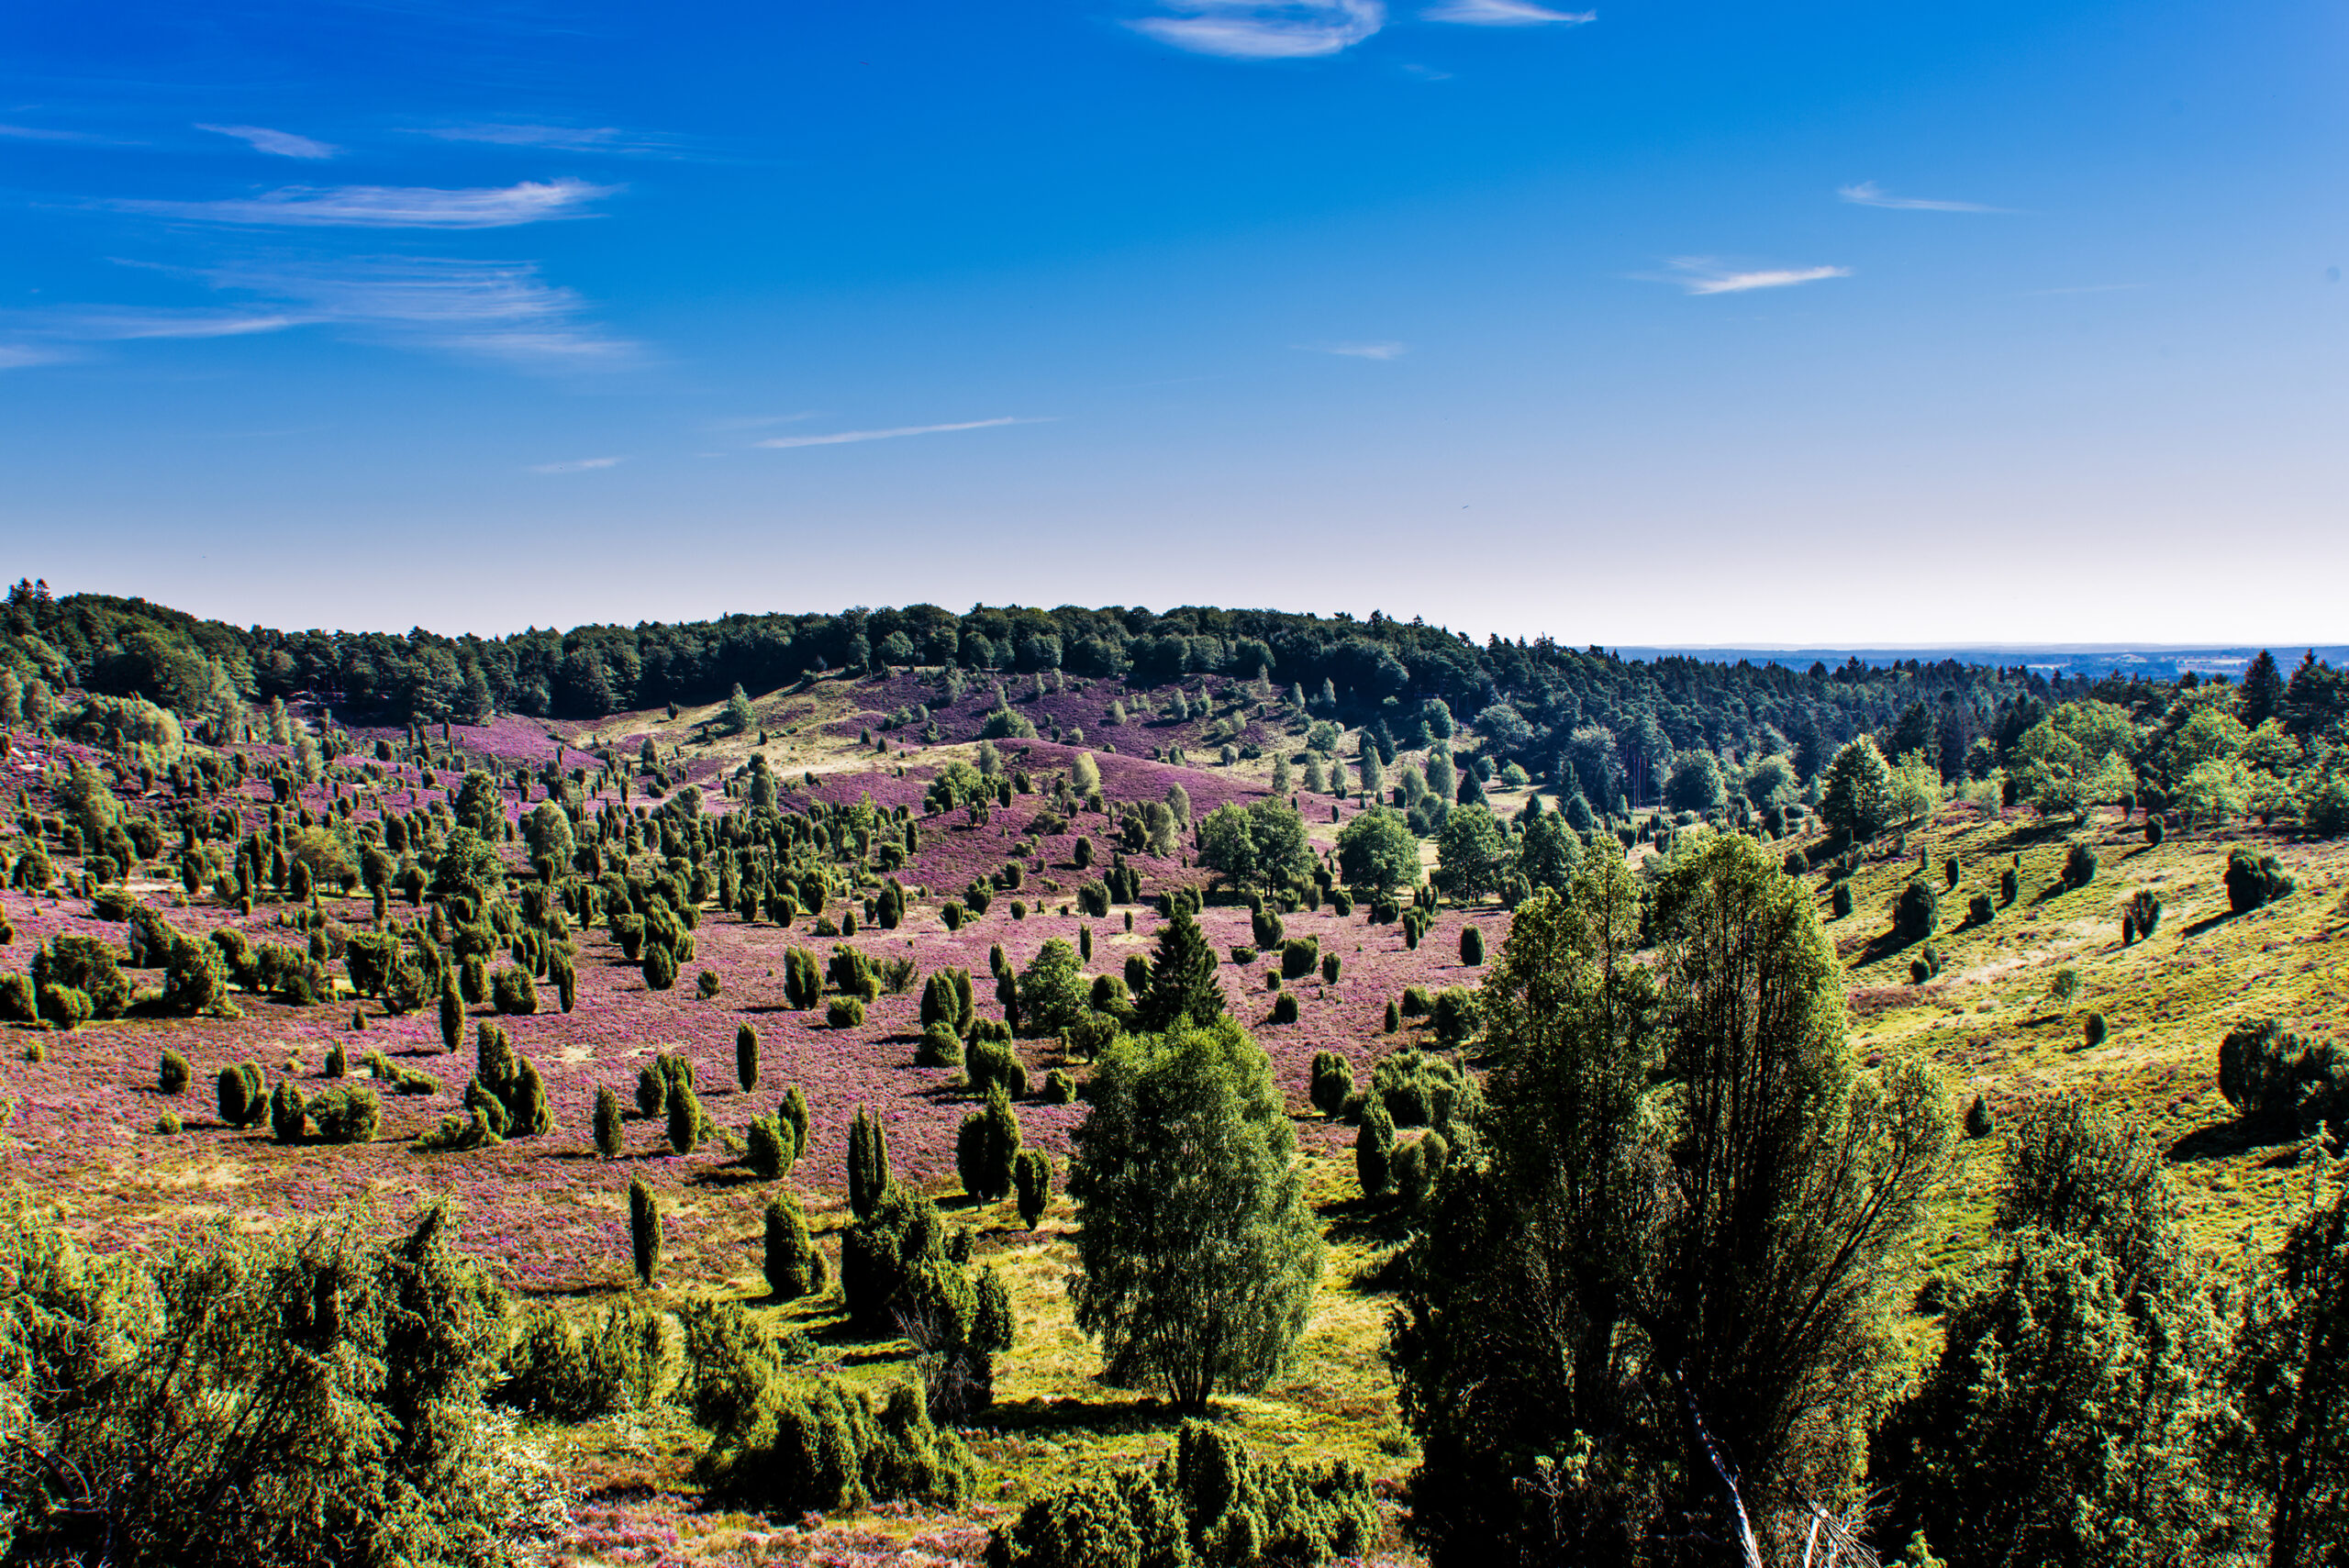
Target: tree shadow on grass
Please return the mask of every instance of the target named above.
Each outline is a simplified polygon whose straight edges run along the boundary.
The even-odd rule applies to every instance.
[[[2300,1140],[2297,1134],[2279,1134],[2239,1118],[2200,1128],[2176,1140],[2165,1152],[2165,1162],[2176,1164],[2223,1159],[2281,1144],[2297,1145]]]
[[[2229,906],[2185,927],[2178,932],[2181,939],[2197,937],[2239,917],[2239,913]]]
[[[1320,1206],[1317,1211],[1324,1222],[1328,1238],[1337,1243],[1363,1243],[1384,1246],[1400,1243],[1411,1231],[1397,1205],[1390,1199],[1356,1196]]]
[[[618,1297],[633,1294],[638,1288],[632,1275],[624,1280],[608,1280],[579,1284],[551,1286],[540,1290],[517,1292],[541,1300],[566,1300],[585,1301]]]
[[[1887,930],[1869,939],[1860,950],[1855,967],[1862,967],[1896,955],[1930,939],[1921,939],[1918,940],[1903,940],[1895,930]]]
[[[746,1164],[729,1163],[725,1165],[698,1171],[685,1178],[688,1186],[729,1189],[756,1184],[765,1180]]]
[[[1153,1396],[1127,1398],[1106,1396],[1046,1396],[996,1401],[988,1407],[986,1423],[998,1430],[1033,1432],[1063,1429],[1124,1433],[1170,1433],[1179,1429],[1185,1417],[1172,1406]]]
[[[2018,847],[2031,847],[2054,840],[2065,838],[2083,829],[2079,824],[2043,819],[2035,823],[2012,827],[2007,841]]]

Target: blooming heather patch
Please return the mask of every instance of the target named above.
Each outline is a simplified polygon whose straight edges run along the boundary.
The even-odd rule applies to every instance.
[[[706,908],[691,968],[718,974],[720,995],[702,1002],[689,984],[653,992],[602,928],[578,933],[577,997],[568,1015],[543,985],[540,1013],[500,1020],[545,1083],[553,1130],[476,1151],[417,1152],[412,1142],[459,1108],[484,1008],[469,1009],[462,1051],[445,1053],[431,1006],[397,1018],[364,1002],[364,1032],[352,1032],[351,999],[300,1008],[235,992],[239,1018],[135,1017],[40,1036],[47,1060],[0,1051],[0,1094],[17,1106],[0,1150],[0,1175],[66,1195],[96,1246],[151,1245],[209,1218],[255,1225],[367,1198],[395,1217],[427,1197],[449,1194],[465,1205],[468,1240],[518,1290],[573,1293],[616,1285],[629,1273],[626,1185],[640,1174],[663,1202],[669,1278],[752,1277],[768,1185],[741,1164],[727,1144],[796,1084],[812,1110],[808,1150],[790,1179],[821,1218],[841,1208],[847,1126],[860,1106],[884,1118],[897,1173],[938,1191],[955,1190],[953,1138],[968,1105],[955,1072],[917,1066],[919,986],[878,997],[853,1029],[785,1006],[784,954],[795,945],[827,951],[804,916],[787,929]],[[974,828],[959,815],[921,817],[922,795],[941,760],[894,751],[805,777],[778,769],[785,810],[817,802],[907,807],[919,825],[919,849],[896,875],[915,895],[897,930],[861,928],[852,943],[874,959],[910,958],[920,974],[959,966],[980,977],[981,1013],[1000,1016],[985,980],[992,944],[1022,968],[1048,940],[1094,933],[1091,973],[1114,974],[1157,935],[1156,893],[1207,880],[1185,857],[1127,856],[1141,875],[1145,903],[1094,918],[1062,912],[1111,862],[1113,817],[1082,813],[1016,858],[1057,773],[1090,751],[1110,805],[1158,799],[1180,782],[1197,818],[1224,802],[1261,799],[1263,784],[1231,769],[1176,766],[1101,749],[1110,740],[1197,746],[1197,725],[1100,729],[1099,714],[1121,690],[1106,684],[1018,705],[1086,728],[1083,749],[1042,740],[999,741],[1008,768],[1028,771],[1038,786]],[[1263,960],[1222,974],[1232,1013],[1263,1040],[1310,1144],[1335,1148],[1346,1136],[1308,1110],[1309,1065],[1317,1051],[1338,1051],[1355,1062],[1357,1081],[1398,1038],[1381,1033],[1386,1005],[1406,986],[1474,983],[1456,961],[1463,918],[1486,925],[1489,948],[1507,929],[1498,912],[1443,912],[1415,953],[1395,926],[1371,927],[1363,905],[1351,918],[1299,910],[1286,926],[1342,959],[1341,981],[1290,980],[1297,1021],[1274,1026]],[[381,1084],[382,1129],[364,1145],[276,1144],[265,1128],[232,1130],[217,1118],[213,1085],[220,1068],[251,1060],[272,1084],[291,1075],[312,1095],[337,1045],[361,1078],[368,1051],[440,1081],[437,1095],[400,1095]],[[599,1159],[591,1134],[596,1090],[609,1084],[632,1107],[637,1070],[663,1050],[690,1059],[704,1107],[723,1135],[683,1157],[670,1153],[662,1122],[629,1120],[621,1159]],[[507,717],[451,735],[463,754],[495,758],[507,822],[545,798],[542,785],[516,788],[515,768],[556,759],[589,763],[573,743],[590,734],[627,755],[644,726],[623,717],[592,727]],[[299,789],[283,809],[321,819],[344,797],[359,821],[448,800],[462,771],[376,762],[362,743],[343,762],[365,776]],[[80,895],[0,895],[17,940],[0,951],[0,970],[26,968],[38,944],[63,932],[124,942],[125,926],[97,918]],[[191,936],[232,925],[254,942],[304,943],[269,901],[248,917],[152,876],[129,890]],[[1018,858],[1023,886],[951,933],[939,906]],[[1019,1105],[1025,1140],[1064,1162],[1083,1105]],[[86,749],[63,744],[11,751],[12,774],[39,798]],[[241,833],[268,826],[272,787],[255,777],[201,802],[234,807]],[[1201,921],[1219,953],[1251,940],[1245,906],[1209,906]],[[761,1034],[762,1088],[747,1096],[735,1086],[734,1039],[744,1022]],[[728,813],[720,762],[706,755],[669,774],[697,779],[709,814]],[[117,793],[130,810],[172,821],[180,806],[164,782],[142,794],[134,779]],[[370,924],[371,903],[322,887],[320,910],[355,930]],[[1035,1084],[1056,1065],[1087,1075],[1051,1040],[1019,1043]],[[992,692],[980,686],[940,722],[950,737],[974,732]],[[921,690],[904,676],[852,688],[884,712]],[[194,1070],[184,1095],[160,1093],[156,1064],[169,1049]],[[1094,868],[1074,867],[1077,837],[1095,840]],[[167,1109],[186,1126],[177,1136],[151,1131]],[[127,971],[134,987],[160,985],[160,971]],[[355,730],[354,740],[405,740],[404,732]],[[22,848],[12,822],[0,848]],[[13,1025],[12,1048],[37,1037]],[[264,767],[273,748],[246,749]]]

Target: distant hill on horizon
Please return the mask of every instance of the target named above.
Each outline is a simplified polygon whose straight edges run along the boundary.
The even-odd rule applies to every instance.
[[[2052,677],[2141,676],[2168,682],[2188,673],[2203,676],[2237,676],[2265,647],[2288,664],[2291,656],[2311,651],[2320,662],[2338,666],[2349,656],[2349,644],[2273,643],[2235,645],[2080,643],[1961,644],[1886,647],[1855,645],[1792,647],[1673,644],[1614,646],[1609,651],[1627,660],[1693,659],[1708,662],[1767,664],[1803,669],[1817,662],[1833,668],[1854,659],[1870,667],[1952,662],[2008,668],[2021,666]]]

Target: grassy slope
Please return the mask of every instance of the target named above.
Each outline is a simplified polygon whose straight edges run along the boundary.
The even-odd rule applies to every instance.
[[[2042,824],[2023,813],[1983,821],[1953,808],[1928,832],[1909,835],[1909,857],[1875,859],[1854,878],[1855,914],[1827,925],[1849,967],[1854,1045],[1863,1050],[1915,1049],[1937,1063],[1961,1097],[1981,1091],[2002,1118],[2030,1098],[2069,1090],[2086,1093],[2148,1129],[2166,1151],[2192,1237],[2215,1262],[2276,1244],[2307,1179],[2293,1177],[2294,1146],[2264,1146],[2244,1135],[2215,1084],[2218,1040],[2235,1023],[2271,1016],[2321,1035],[2336,1028],[2349,996],[2349,931],[2342,903],[2349,848],[2274,841],[2252,830],[2169,836],[2159,848],[2146,845],[2141,823],[2105,810],[2087,828]],[[1943,899],[1942,976],[1922,987],[1909,984],[1910,951],[1875,949],[1921,845],[1939,882],[1943,857],[1959,856],[1964,880]],[[1962,1266],[1983,1249],[1999,1144],[1996,1138],[1963,1147],[1946,1218],[1930,1251],[1931,1266]],[[2230,850],[2244,842],[2280,858],[2299,882],[2294,895],[2243,917],[2231,916],[2221,878]],[[2021,855],[2021,897],[1980,929],[1959,925],[1972,893],[1998,893],[1998,873]],[[2121,947],[2120,904],[2139,887],[2153,889],[2165,905],[2154,937]],[[2062,889],[2059,873],[2073,837],[2097,846],[2099,874],[2086,888]],[[2048,995],[2056,973],[2068,966],[2080,976],[2079,999],[2065,1012]],[[2100,1011],[2111,1031],[2102,1047],[2087,1047],[2085,1019]]]

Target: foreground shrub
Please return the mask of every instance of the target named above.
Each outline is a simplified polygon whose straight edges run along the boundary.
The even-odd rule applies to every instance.
[[[460,1151],[495,1146],[504,1141],[483,1106],[468,1107],[467,1116],[444,1116],[436,1127],[418,1137],[414,1146],[420,1152]]]
[[[2282,872],[2275,855],[2260,855],[2239,846],[2231,851],[2224,879],[2231,908],[2234,914],[2243,914],[2288,895],[2296,889],[2295,880]]]
[[[697,1424],[715,1431],[735,1430],[752,1416],[760,1399],[780,1371],[780,1357],[739,1300],[702,1300],[690,1301],[677,1312],[683,1342],[683,1371],[674,1392],[674,1401],[686,1407]]]
[[[763,1387],[749,1413],[718,1439],[696,1464],[695,1475],[714,1501],[793,1519],[808,1511],[833,1512],[860,1508],[875,1502],[912,1500],[948,1509],[965,1502],[975,1481],[975,1463],[959,1436],[932,1424],[922,1388],[907,1384],[893,1387],[877,1408],[863,1395],[827,1376],[775,1379]]]
[[[640,1178],[632,1181],[629,1190],[632,1262],[640,1284],[650,1286],[658,1274],[662,1256],[662,1230],[659,1207],[649,1187]]]
[[[328,1089],[308,1103],[308,1117],[323,1140],[329,1143],[347,1144],[372,1141],[380,1129],[381,1103],[374,1091],[362,1085],[340,1085]]]
[[[1026,1066],[1010,1043],[983,1039],[973,1042],[965,1053],[965,1079],[972,1093],[982,1096],[999,1087],[1013,1100],[1028,1097],[1028,1079]]]
[[[745,1130],[744,1163],[764,1180],[779,1179],[790,1168],[795,1140],[791,1129],[779,1124],[775,1118],[768,1117],[754,1119]]]
[[[1010,1189],[1014,1163],[1021,1151],[1021,1130],[1002,1084],[989,1088],[984,1107],[966,1116],[958,1131],[956,1153],[957,1171],[965,1192],[983,1205],[996,1202]]]
[[[917,1051],[917,1064],[930,1068],[957,1068],[963,1064],[963,1050],[962,1040],[952,1027],[942,1021],[933,1021],[924,1026]]]
[[[893,1183],[866,1217],[841,1235],[841,1286],[853,1330],[873,1338],[903,1332],[903,1316],[938,1307],[941,1293],[952,1293],[963,1276],[948,1257],[945,1229],[934,1205],[926,1197]],[[969,1303],[960,1303],[961,1315],[967,1316]]]
[[[1336,1118],[1353,1091],[1352,1066],[1343,1056],[1334,1052],[1318,1051],[1312,1063],[1309,1094],[1312,1104],[1327,1117]]]
[[[1281,946],[1280,975],[1285,980],[1294,980],[1309,976],[1319,964],[1319,940],[1311,938],[1286,940]]]
[[[624,1300],[582,1320],[552,1306],[532,1309],[504,1362],[506,1380],[495,1392],[497,1404],[564,1421],[582,1421],[621,1411],[651,1408],[663,1379],[665,1357],[665,1316],[643,1303]]]
[[[2264,1133],[2277,1137],[2307,1137],[2330,1125],[2338,1136],[2349,1136],[2349,1052],[2330,1041],[2309,1040],[2286,1029],[2274,1018],[2247,1023],[2228,1032],[2221,1042],[2218,1074],[2221,1090],[2243,1120]]]
[[[823,1255],[813,1246],[800,1205],[789,1193],[782,1193],[768,1202],[763,1214],[763,1275],[775,1300],[795,1300],[820,1291],[824,1284],[825,1267]]]
[[[492,977],[492,1004],[501,1015],[524,1016],[535,1014],[539,1006],[534,982],[529,972],[521,968],[509,966],[499,969]]]
[[[1371,1094],[1394,1126],[1421,1126],[1450,1129],[1457,1124],[1472,1124],[1481,1106],[1481,1096],[1473,1079],[1455,1062],[1407,1046],[1389,1054],[1374,1067]]]
[[[86,999],[91,1016],[108,1019],[121,1017],[130,1004],[129,985],[118,968],[116,951],[107,943],[96,938],[61,933],[36,950],[28,973],[37,991],[53,985],[80,994]]]
[[[20,1413],[0,1461],[0,1523],[11,1561],[302,1568],[334,1562],[496,1563],[526,1531],[529,1468],[484,1404],[503,1332],[501,1294],[460,1250],[447,1209],[434,1205],[408,1234],[378,1243],[345,1217],[249,1238],[225,1229],[149,1260],[127,1251],[101,1259],[84,1255],[50,1214],[12,1199],[0,1211],[0,1269],[11,1281],[6,1384]],[[72,1332],[34,1332],[42,1324],[72,1324]]]
[[[1015,1160],[1012,1172],[1013,1183],[1023,1224],[1032,1231],[1049,1206],[1053,1182],[1053,1166],[1050,1155],[1040,1150],[1022,1150]]]
[[[1939,891],[1925,877],[1910,877],[1905,886],[1895,906],[1893,936],[1896,943],[1904,946],[1929,940],[1937,931],[1939,917]]]
[[[885,1196],[895,1190],[885,1123],[861,1106],[852,1122],[845,1163],[852,1212],[861,1223],[874,1216]]]
[[[987,1552],[988,1568],[1137,1568],[1163,1562],[1317,1564],[1369,1551],[1379,1537],[1380,1520],[1365,1473],[1342,1460],[1326,1470],[1259,1458],[1240,1439],[1202,1421],[1186,1420],[1169,1454],[1152,1469],[1137,1468],[1094,1479],[1029,1502],[1015,1523],[994,1533]]]
[[[1180,1409],[1197,1410],[1217,1389],[1260,1390],[1286,1365],[1310,1311],[1325,1253],[1294,1159],[1295,1134],[1264,1051],[1228,1018],[1208,1028],[1179,1025],[1159,1037],[1128,1037],[1103,1054],[1092,1082],[1092,1110],[1075,1130],[1067,1191],[1077,1207],[1080,1277],[1071,1287],[1077,1326],[1101,1340],[1106,1375],[1116,1384],[1160,1387]]]

